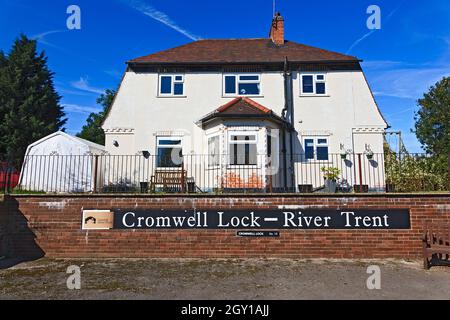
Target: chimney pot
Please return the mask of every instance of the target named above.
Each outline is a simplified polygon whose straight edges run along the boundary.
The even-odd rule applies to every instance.
[[[269,36],[274,44],[278,46],[284,45],[284,20],[280,13],[281,12],[276,12],[274,17],[273,17],[269,34]]]

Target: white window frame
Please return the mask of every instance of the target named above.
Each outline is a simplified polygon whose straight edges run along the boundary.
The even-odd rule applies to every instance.
[[[163,74],[159,74],[158,89],[158,96],[161,97],[185,97],[185,84],[184,86],[185,79],[185,75],[183,74],[169,74],[161,73]],[[171,92],[169,93],[162,93],[161,90],[162,89],[161,85],[162,83],[161,78],[163,77],[171,77]],[[181,94],[174,94],[175,90],[174,91],[175,85],[180,83],[183,84],[183,93]],[[183,80],[175,80],[175,78],[181,76]]]
[[[156,137],[156,148],[155,153],[157,158],[159,157],[158,150],[160,148],[173,148],[178,147],[181,149],[181,153],[183,156],[183,138],[180,136],[162,136],[162,135]],[[160,145],[159,141],[161,140],[168,140],[175,141],[179,139],[180,143],[176,145]],[[180,167],[168,167],[158,166],[156,162],[155,167],[158,168],[170,168],[177,169]],[[158,161],[157,159],[155,160]]]
[[[328,95],[327,82],[327,77],[326,73],[300,73],[300,95],[303,96],[326,96]],[[303,92],[303,77],[306,76],[312,76],[313,78],[313,84],[312,82],[313,88],[313,92]],[[321,94],[316,93],[316,84],[318,83],[324,83],[325,85],[325,93],[319,93]],[[317,76],[323,76],[324,78],[323,80],[319,80]]]
[[[228,151],[227,158],[227,162],[229,167],[242,168],[243,166],[250,167],[256,167],[258,164],[258,131],[252,131],[229,131],[228,134],[228,140],[227,147]],[[231,152],[230,148],[231,144],[251,144],[255,144],[256,150],[256,164],[232,164],[230,160]],[[238,141],[232,140],[233,135],[234,136],[248,136],[252,135],[255,136],[255,140],[242,140]]]
[[[323,162],[330,161],[329,144],[329,137],[327,136],[303,136],[303,143],[305,155],[305,160],[310,161],[318,161]],[[319,147],[327,147],[328,149],[328,154],[327,152],[328,159],[326,160],[321,160],[317,159],[317,148]],[[305,140],[308,139],[313,140],[313,158],[306,158],[306,145]],[[319,145],[319,139],[325,139],[327,143],[320,143]]]
[[[213,134],[208,136],[207,137],[208,158],[208,167],[210,168],[214,168],[220,166],[220,158],[221,154],[220,149],[220,142],[221,134]],[[210,162],[210,158],[214,156],[211,153],[210,147],[209,140],[215,138],[219,139],[218,140],[218,148],[217,153],[218,151],[217,158],[217,163],[212,163]]]
[[[261,76],[260,74],[250,73],[225,73],[224,72],[222,81],[223,85],[223,93],[222,91],[223,96],[231,97],[238,96],[261,96],[261,90],[262,92],[261,85]],[[259,93],[257,94],[240,94],[239,91],[239,84],[241,83],[255,83],[259,84]],[[236,89],[235,93],[226,93],[226,88],[225,77],[227,77],[228,76],[234,76],[235,78],[235,89]],[[254,76],[258,77],[258,80],[239,80],[240,76]]]

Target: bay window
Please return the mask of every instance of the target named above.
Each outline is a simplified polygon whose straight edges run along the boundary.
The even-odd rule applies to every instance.
[[[219,148],[220,135],[216,135],[208,138],[208,164],[210,167],[213,166],[218,166],[219,164],[219,155],[220,157]]]
[[[257,165],[257,143],[256,134],[238,133],[230,134],[229,145],[229,160],[231,165]]]

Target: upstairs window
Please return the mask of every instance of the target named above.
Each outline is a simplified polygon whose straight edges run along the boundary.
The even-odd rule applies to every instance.
[[[326,95],[326,78],[325,74],[301,74],[301,78],[300,76],[301,81],[300,86],[301,86],[300,91],[302,95]]]
[[[305,138],[304,140],[304,144],[305,158],[309,160],[328,160],[328,140],[329,139],[320,137],[318,138]]]
[[[243,96],[248,95],[260,95],[260,75],[248,74],[228,74],[224,75],[223,82],[224,91],[224,95],[233,95],[231,96],[239,95]]]
[[[159,95],[162,96],[183,96],[184,94],[184,75],[160,75],[159,80]]]

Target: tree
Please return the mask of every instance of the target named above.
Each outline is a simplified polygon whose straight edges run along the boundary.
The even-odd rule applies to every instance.
[[[0,154],[8,160],[16,163],[20,163],[29,144],[47,135],[62,129],[67,120],[60,104],[60,97],[55,90],[53,80],[54,73],[50,71],[47,65],[47,58],[43,52],[37,54],[36,41],[28,39],[25,35],[21,35],[14,43],[12,48],[8,55],[0,54]]]
[[[450,77],[444,77],[444,78],[431,87],[428,93],[424,94],[423,98],[418,100],[418,105],[421,107],[415,117],[415,132],[418,139],[428,153],[437,156],[437,155],[446,156],[450,153]]]
[[[101,126],[113,102],[114,98],[116,94],[116,90],[107,89],[104,94],[100,95],[96,102],[103,107],[103,110],[98,113],[91,113],[87,119],[85,124],[82,128],[81,132],[77,134],[78,137],[103,145],[105,144],[105,135]]]

